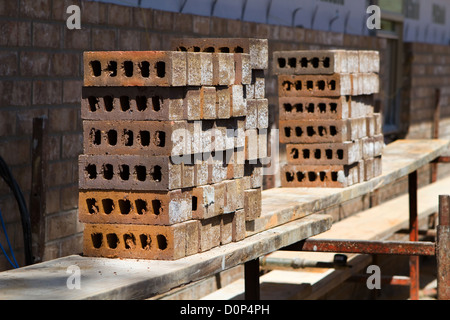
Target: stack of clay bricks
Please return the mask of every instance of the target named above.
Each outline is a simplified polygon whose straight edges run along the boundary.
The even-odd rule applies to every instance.
[[[346,187],[360,182],[367,181],[381,174],[381,159],[384,142],[381,126],[382,126],[380,113],[374,113],[374,94],[379,92],[379,55],[377,51],[323,50],[319,51],[282,51],[274,52],[273,59],[274,72],[278,75],[280,143],[286,144],[286,163],[281,170],[281,186],[286,187]]]
[[[267,39],[180,39],[172,51],[141,51],[85,52],[81,112],[83,123],[84,152],[79,158],[79,220],[84,223],[84,256],[174,260],[245,238],[246,224],[261,215],[262,166],[259,161],[266,156],[268,117],[268,101],[264,97],[264,71],[268,64]],[[184,40],[196,44],[191,52],[185,48]]]

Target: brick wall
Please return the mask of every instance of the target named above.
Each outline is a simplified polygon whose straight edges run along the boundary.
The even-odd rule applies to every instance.
[[[82,132],[80,116],[80,100],[82,81],[82,52],[90,50],[169,50],[172,38],[187,36],[192,37],[248,37],[269,39],[269,58],[275,50],[343,48],[380,50],[382,74],[387,44],[386,40],[372,37],[364,37],[264,24],[135,8],[81,0],[12,0],[0,2],[0,154],[9,165],[27,200],[30,198],[31,172],[32,121],[34,117],[48,117],[49,141],[46,205],[44,224],[46,246],[42,259],[47,260],[67,255],[80,253],[82,245],[82,226],[78,221],[77,212],[78,186],[77,157],[82,151]],[[11,192],[4,182],[0,180],[0,207],[20,265],[24,265],[22,232],[18,208]],[[448,59],[448,52],[440,67],[434,66],[427,56],[427,48],[433,48],[439,57],[440,46],[411,44],[413,55],[413,80],[411,86],[427,86],[429,81],[422,78],[421,68],[431,73],[438,72],[447,83],[446,95],[449,95]],[[276,78],[269,69],[266,80],[266,93],[271,107],[270,122],[277,124],[277,87]],[[81,30],[67,30],[66,25],[66,8],[73,3],[81,8]],[[424,89],[413,93],[427,101],[431,89]],[[0,270],[11,268],[3,255],[0,259]],[[428,106],[414,104],[413,107],[422,110],[429,116]],[[422,118],[418,117],[413,122],[420,127]],[[1,232],[0,241],[5,246],[6,242]],[[438,84],[441,80],[430,78]]]

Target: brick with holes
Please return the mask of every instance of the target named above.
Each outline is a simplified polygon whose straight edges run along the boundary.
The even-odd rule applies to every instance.
[[[176,260],[197,253],[199,248],[199,236],[198,221],[192,220],[168,226],[146,225],[116,224],[95,224],[87,223],[84,227],[83,252],[84,256],[96,257],[119,258],[133,258],[163,260]]]
[[[349,96],[342,96],[338,97],[279,97],[279,104],[280,108],[279,115],[279,120],[306,120],[321,119],[325,120],[334,119],[339,120],[349,118],[350,114],[350,108],[351,100]]]
[[[281,187],[318,187],[337,188],[350,186],[360,182],[360,162],[349,165],[302,165],[286,164],[281,169]]]
[[[186,71],[186,53],[173,51],[91,51],[89,52],[84,52],[83,58],[84,64],[84,85],[87,86],[187,86]]]
[[[150,190],[159,191],[167,191],[182,188],[182,164],[174,164],[169,157],[159,156],[117,155],[87,155],[83,154],[79,156],[79,188],[85,190],[85,189],[114,190],[125,190],[146,191]]]
[[[335,74],[331,75],[278,75],[278,88],[279,96],[305,96],[309,97],[313,96],[318,97],[330,97],[346,95],[353,95],[352,86],[352,80],[350,74]]]
[[[148,192],[118,191],[110,190],[106,191],[96,190],[80,190],[79,195],[79,220],[84,223],[104,223],[137,224],[170,225],[192,219],[192,189],[180,189],[167,192]]]
[[[205,219],[213,217],[217,215],[215,209],[215,189],[213,185],[205,185],[203,186],[197,186],[192,189],[192,218],[198,220]]]
[[[316,165],[349,165],[363,158],[362,145],[362,139],[340,143],[330,143],[308,144],[290,144],[286,145],[286,154],[288,163],[293,164]]]

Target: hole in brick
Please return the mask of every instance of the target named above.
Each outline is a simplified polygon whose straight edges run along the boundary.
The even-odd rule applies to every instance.
[[[121,109],[122,111],[126,111],[130,109],[130,100],[128,96],[121,96],[120,99],[120,103]]]
[[[313,90],[314,86],[313,81],[309,80],[308,82],[307,80],[307,89],[309,90]]]
[[[155,199],[153,200],[152,201],[152,210],[155,215],[159,215],[162,211],[162,205],[160,200],[156,199]]]
[[[153,167],[151,174],[153,180],[158,182],[161,181],[162,177],[162,174],[161,167],[157,165]]]
[[[99,108],[99,99],[93,96],[89,96],[88,99],[89,106],[89,110],[92,112],[96,112]]]
[[[112,179],[114,174],[113,171],[113,166],[110,164],[107,164],[103,165],[103,176],[106,180],[110,180]]]
[[[114,209],[114,202],[113,200],[108,198],[109,199],[103,199],[102,202],[103,210],[105,214],[110,214]]]
[[[158,61],[155,66],[156,70],[156,73],[157,77],[162,78],[164,78],[166,73],[165,64],[165,62],[163,61]]]
[[[106,70],[109,72],[109,76],[112,77],[118,76],[117,75],[117,62],[115,61],[110,61],[107,66]]]
[[[96,179],[97,177],[97,172],[96,165],[94,164],[88,164],[85,169],[88,175],[89,179]]]
[[[326,127],[320,126],[319,125],[318,130],[320,136],[325,136],[327,133]]]
[[[230,53],[230,48],[228,47],[220,47],[219,50],[219,52],[224,53]]]
[[[135,166],[135,170],[136,178],[140,181],[145,181],[146,179],[146,168],[145,166],[141,166],[137,165],[139,166]]]
[[[197,211],[198,207],[197,208],[198,204],[198,198],[195,196],[193,196],[192,199],[192,211]]]
[[[136,201],[135,199],[135,205],[137,213],[137,214],[142,215],[147,213],[148,211],[147,203],[146,201],[141,199],[137,199]]]
[[[296,135],[297,137],[301,137],[303,133],[303,131],[301,127],[296,127],[295,129]]]
[[[292,68],[296,68],[297,62],[296,58],[289,58],[288,61],[288,65]]]
[[[330,111],[333,113],[337,113],[337,104],[335,103],[330,103]]]
[[[338,180],[338,176],[337,172],[331,172],[331,177],[332,181],[337,181]]]
[[[316,181],[317,177],[317,176],[316,172],[311,171],[309,172],[308,173],[308,180],[312,182]]]
[[[123,66],[124,73],[126,77],[132,77],[133,75],[133,62],[131,61],[124,61]]]
[[[292,85],[290,81],[284,81],[282,84],[282,85],[284,89],[284,90],[289,91],[291,90],[291,85]]]
[[[308,64],[308,62],[307,58],[303,57],[305,58],[303,58],[300,60],[300,64],[302,68],[307,68]]]
[[[287,172],[285,173],[286,177],[286,181],[288,182],[292,182],[294,179],[294,174],[291,172]]]
[[[109,96],[104,96],[103,98],[105,109],[107,112],[111,112],[113,110],[114,106],[113,101],[114,103],[114,98],[112,96],[108,95]]]
[[[305,176],[303,172],[300,171],[296,173],[297,180],[298,182],[302,182],[304,180]]]
[[[100,76],[101,74],[101,65],[100,61],[96,60],[92,61],[90,61],[91,71],[92,69],[92,74],[96,77]]]
[[[193,52],[200,52],[201,51],[200,47],[196,46],[193,47]]]
[[[129,180],[130,174],[130,170],[128,165],[122,165],[119,167],[120,173],[120,178],[123,180]]]
[[[156,96],[152,97],[152,106],[154,111],[159,111],[161,108],[161,100],[159,96]]]
[[[309,103],[307,107],[308,114],[309,113],[314,113],[315,105],[313,103]]]
[[[317,83],[318,87],[318,89],[323,91],[324,89],[325,91],[325,81],[321,80],[320,79]]]
[[[320,113],[325,113],[326,111],[326,104],[324,103],[319,103],[318,106]]]
[[[142,77],[147,78],[150,76],[150,63],[147,61],[142,61],[139,65],[139,67],[141,74]]]
[[[319,59],[317,58],[313,58],[312,60],[311,58],[311,63],[313,67],[314,68],[318,68],[319,66]]]
[[[342,149],[338,149],[337,152],[338,159],[342,160],[344,157],[344,153]]]
[[[296,112],[301,113],[303,113],[303,104],[301,103],[297,103],[299,104],[295,104]]]
[[[244,51],[242,47],[238,46],[234,48],[234,52],[237,53],[244,53]]]
[[[136,102],[137,110],[139,111],[143,111],[147,109],[147,100],[146,96],[137,96],[136,98]]]
[[[291,135],[291,128],[289,127],[284,127],[284,133],[286,137],[290,137]]]
[[[329,89],[332,90],[336,90],[336,82],[335,80],[331,80],[328,85]]]
[[[122,199],[118,201],[120,213],[123,215],[128,215],[130,213],[132,206],[131,207],[131,202],[128,200],[122,200]]]
[[[187,52],[187,48],[183,46],[181,46],[177,48],[177,51],[180,51]]]
[[[338,131],[337,133],[337,128],[334,126],[330,126],[330,132],[331,136],[333,136],[337,135]]]
[[[106,235],[107,243],[108,247],[112,249],[116,249],[118,245],[119,241],[119,239],[117,235],[113,233],[110,233]]]
[[[326,177],[326,173],[324,172],[320,172],[319,175],[320,179],[322,182],[325,181]]]
[[[285,68],[286,66],[286,60],[283,58],[278,58],[278,66],[281,68]]]
[[[141,234],[139,237],[141,246],[142,249],[146,250],[150,250],[151,246],[151,239],[149,235],[145,234]]]
[[[215,50],[214,47],[208,47],[204,49],[203,52],[208,52],[212,53],[216,51]]]
[[[135,248],[136,244],[136,239],[134,235],[130,233],[123,235],[123,240],[125,245],[125,249],[131,249]]]
[[[165,236],[159,234],[159,236],[158,234],[156,238],[157,240],[158,248],[161,250],[165,250],[167,247],[167,240]]]
[[[123,135],[124,141],[124,145],[127,146],[132,146],[133,144],[133,140],[134,136],[133,131],[125,129]]]
[[[294,147],[291,151],[291,157],[294,159],[298,159],[299,157],[299,150],[295,148]]]
[[[117,144],[117,131],[115,130],[109,130],[107,134],[107,138],[108,142],[109,145],[113,145],[113,146]]]
[[[303,154],[303,158],[305,159],[309,159],[310,157],[310,150],[308,149],[304,149],[302,150]]]
[[[142,146],[149,146],[150,142],[150,132],[145,130],[139,132],[139,139]]]
[[[99,208],[98,208],[96,199],[92,198],[88,198],[90,199],[86,199],[86,203],[88,211],[91,214],[97,214],[99,212]]]
[[[94,128],[92,128],[90,132],[90,136],[91,140],[94,145],[100,145],[101,143],[101,131]]]
[[[325,59],[324,57],[323,63],[323,67],[325,68],[329,68],[330,66],[330,59],[331,58],[327,57]]]
[[[310,126],[308,126],[307,129],[307,135],[310,136],[314,136],[316,133],[314,129],[314,127]]]
[[[295,84],[295,89],[298,90],[302,90],[302,82],[300,81],[296,81]]]
[[[91,238],[92,244],[94,248],[98,249],[102,246],[103,240],[103,234],[99,233],[93,233],[92,235],[91,233]]]
[[[326,149],[325,153],[327,158],[328,160],[329,158],[329,160],[333,158],[333,153],[332,149]]]
[[[165,147],[165,141],[166,137],[165,136],[165,132],[163,131],[156,131],[155,134],[154,142],[156,146],[161,147]]]
[[[283,105],[284,107],[285,112],[291,112],[292,110],[292,105],[288,103],[286,103]]]
[[[316,149],[314,155],[315,159],[320,159],[321,157],[321,151],[320,149]]]

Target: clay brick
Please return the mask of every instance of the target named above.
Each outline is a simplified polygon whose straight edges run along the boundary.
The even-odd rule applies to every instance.
[[[256,129],[258,126],[258,105],[259,103],[257,99],[247,99],[247,114],[245,120],[245,128],[246,130],[251,129]]]
[[[247,129],[245,132],[246,139],[245,140],[245,160],[257,160],[258,158],[258,129]]]
[[[226,119],[230,118],[231,114],[231,87],[223,86],[221,86],[216,88],[216,92],[217,96],[216,95],[217,107],[217,111],[216,111],[218,120],[219,119]]]
[[[364,177],[365,181],[368,181],[375,177],[374,174],[374,161],[373,157],[364,160]]]
[[[359,52],[358,50],[359,58],[359,72],[364,73],[379,73],[380,67],[380,60],[379,51],[361,50]]]
[[[330,119],[344,119],[349,118],[350,108],[350,98],[347,96],[342,96],[333,98],[325,97],[279,97],[279,120],[292,120],[299,119],[297,120]]]
[[[268,137],[268,130],[266,129],[258,129],[258,159],[262,160],[267,161],[268,153],[268,142],[269,144]]]
[[[305,144],[287,144],[286,149],[287,161],[291,164],[318,165],[349,165],[362,159],[363,155],[362,147],[364,138],[362,139],[350,142],[338,143]]]
[[[193,163],[191,164],[182,163],[182,188],[186,188],[193,187],[195,184],[194,179],[195,181],[195,166]]]
[[[361,139],[362,141],[362,157],[364,160],[375,157],[374,156],[374,138],[372,137],[366,137]]]
[[[383,121],[380,113],[375,113],[373,114],[375,123],[375,129],[374,134],[377,135],[381,134],[383,133],[382,128],[382,121]]]
[[[189,115],[186,111],[191,110],[186,106],[193,102],[188,100],[189,96],[186,92],[192,92],[190,88],[141,87],[140,87],[82,87],[81,113],[82,119],[95,120],[183,120],[187,119]]]
[[[89,121],[87,120],[83,122],[84,138],[84,154],[136,155],[157,156],[170,156],[191,154],[191,136],[189,132],[185,121]]]
[[[234,54],[235,64],[235,84],[238,85],[251,84],[252,80],[252,75],[251,60],[250,54],[239,53],[235,53],[237,54]]]
[[[209,157],[207,161],[208,163],[208,182],[211,183],[217,183],[221,182],[225,180],[227,176],[227,163],[225,162],[226,156],[225,158],[226,153],[222,152],[216,152],[213,156]]]
[[[233,216],[232,229],[232,241],[235,242],[240,241],[244,239],[246,235],[245,218],[245,211],[246,210],[242,209],[236,211]]]
[[[375,133],[375,120],[373,116],[368,116],[370,117],[366,117],[366,128],[367,136],[369,137],[373,137]]]
[[[110,223],[127,224],[160,225],[170,225],[186,221],[192,219],[192,206],[193,192],[189,189],[180,189],[167,192],[146,192],[118,191],[80,190],[78,204],[80,221],[84,223]]]
[[[334,188],[347,187],[360,182],[360,170],[360,162],[350,165],[327,165],[323,166],[319,165],[295,165],[287,164],[281,168],[281,187],[321,187]]]
[[[233,178],[236,179],[241,178],[244,176],[245,158],[245,152],[243,148],[237,148],[233,153],[233,160],[232,164],[233,172]]]
[[[306,74],[310,75],[313,74],[323,74],[348,73],[348,62],[347,51],[343,50],[317,50],[305,51],[301,50],[299,51],[275,51],[273,54],[273,70],[276,75],[287,74],[299,75]]]
[[[142,191],[146,190],[165,191],[181,188],[182,184],[182,165],[172,163],[169,157],[154,157],[130,155],[83,155],[79,155],[79,185],[80,189],[119,190],[129,190]]]
[[[269,125],[269,109],[268,100],[266,99],[258,99],[256,100],[257,104],[257,128],[260,129],[267,129]]]
[[[223,181],[216,183],[213,184],[214,190],[214,200],[215,214],[216,216],[221,215],[225,212],[226,190],[226,183]]]
[[[244,191],[244,205],[245,217],[246,221],[251,221],[257,218],[261,215],[261,188],[257,188],[259,189],[249,189]]]
[[[220,231],[221,221],[221,216],[216,216],[206,219],[200,220],[198,221],[199,229],[199,252],[204,252],[220,245],[221,235]]]
[[[196,87],[197,88],[191,87],[186,91],[184,102],[185,114],[184,118],[188,120],[201,120],[202,115],[201,96],[201,92],[200,88]]]
[[[246,123],[246,119],[236,119],[235,134],[235,147],[238,148],[243,148],[245,147],[246,127],[245,129]]]
[[[178,38],[172,40],[172,49],[175,50],[193,52],[212,52],[235,53],[243,53],[250,54],[251,69],[268,69],[268,39],[237,38]]]
[[[192,218],[197,220],[206,219],[216,216],[215,205],[215,189],[213,185],[203,185],[205,186],[200,186],[193,188],[192,193]]]
[[[85,224],[84,235],[83,252],[85,256],[115,258],[135,258],[165,260],[175,260],[189,255],[198,252],[198,221],[187,221],[169,226],[140,225],[120,224]]]
[[[280,136],[280,143],[314,143],[337,142],[344,142],[359,139],[366,136],[366,125],[365,118],[357,118],[353,119],[309,121],[301,120],[279,120]]]
[[[373,137],[374,149],[374,157],[377,157],[381,155],[383,151],[384,147],[384,138],[383,134],[378,134]]]
[[[250,178],[249,183],[250,183],[249,187],[252,189],[259,188],[261,188],[263,183],[263,168],[261,162],[253,163],[250,162],[245,164],[244,178],[249,177]]]
[[[376,177],[382,175],[382,156],[380,155],[374,157],[374,177]]]
[[[193,52],[189,52],[186,54],[187,58],[187,85],[194,86],[208,86],[213,85],[213,62],[212,55],[207,53]]]
[[[98,51],[94,52],[84,52],[84,86],[184,86],[187,84],[186,77],[186,54],[182,52],[158,51]]]
[[[234,85],[230,87],[231,94],[230,92],[231,116],[235,117],[246,116],[246,108],[247,102],[244,96],[244,87],[241,85]]]
[[[220,244],[223,245],[230,243],[233,241],[233,228],[234,212],[230,213],[221,215],[220,235],[221,241],[220,239]]]
[[[202,159],[195,158],[194,163],[194,181],[196,186],[201,186],[205,185],[209,183],[209,167],[208,162]]]
[[[265,98],[265,79],[264,70],[252,70],[252,81],[250,85],[251,86],[253,86],[254,98],[257,99],[261,99]]]
[[[353,94],[352,87],[352,79],[350,74],[336,74],[332,75],[278,75],[278,88],[279,96],[305,96],[309,97],[313,96],[320,97],[326,96],[330,97],[334,96],[351,95]]]
[[[224,209],[224,213],[226,214],[231,213],[236,211],[237,207],[237,202],[236,204],[237,198],[237,194],[238,190],[237,189],[237,185],[235,180],[226,180],[223,182],[225,185],[225,190]]]
[[[216,88],[212,86],[210,87],[203,86],[200,90],[201,108],[202,106],[201,118],[204,119],[208,119],[212,120],[217,118],[217,108],[216,103],[217,97],[216,92]]]
[[[219,85],[229,86],[235,84],[235,69],[234,54],[230,53],[212,53],[213,67],[213,85]]]
[[[372,95],[362,95],[360,96],[353,96],[351,97],[350,106],[350,112],[349,117],[354,118],[373,116],[374,102],[374,96]]]

